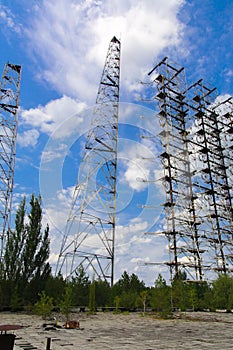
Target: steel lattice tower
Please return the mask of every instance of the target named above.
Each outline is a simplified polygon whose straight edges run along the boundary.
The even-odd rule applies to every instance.
[[[80,165],[79,176],[74,192],[71,209],[67,222],[66,230],[63,239],[57,266],[57,271],[63,272],[68,277],[74,274],[77,269],[81,266],[86,270],[98,277],[108,281],[113,285],[114,267],[114,252],[115,230],[116,204],[116,183],[117,161],[118,121],[119,88],[120,68],[120,41],[114,36],[110,43],[97,95],[91,126],[86,139],[84,154]]]
[[[232,180],[232,154],[232,140],[229,136],[232,124],[232,102],[230,98],[220,103],[215,104],[216,96],[216,89],[210,87],[201,80],[192,85],[190,104],[190,109],[193,114],[195,123],[192,134],[193,155],[198,165],[196,175],[193,182],[194,189],[199,200],[197,204],[201,221],[199,229],[200,231],[200,239],[208,252],[208,259],[205,255],[206,265],[207,268],[215,271],[225,273],[233,271],[232,261],[233,243],[232,239],[233,219],[232,196],[232,187],[230,183]]]
[[[201,80],[187,87],[183,68],[170,63],[166,57],[148,74],[157,73],[151,85],[155,85],[158,93],[152,98],[158,101],[159,111],[158,115],[162,129],[159,135],[161,142],[161,159],[164,171],[163,183],[167,201],[163,203],[166,220],[166,224],[162,233],[167,237],[169,252],[169,261],[164,263],[170,267],[171,279],[182,269],[186,271],[189,278],[197,280],[201,280],[213,271],[226,273],[233,270],[233,259],[232,251],[233,247],[232,234],[233,222],[232,197],[232,102],[230,98],[217,103],[216,89],[209,87]]]
[[[0,85],[0,163],[0,223],[1,253],[1,261],[4,254],[5,240],[10,224],[10,219],[14,178],[14,172],[16,149],[16,141],[18,121],[17,113],[18,113],[20,88],[21,66],[13,64],[7,63],[4,69]]]

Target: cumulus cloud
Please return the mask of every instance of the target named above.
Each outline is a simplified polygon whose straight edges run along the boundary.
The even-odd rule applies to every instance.
[[[43,62],[44,66],[40,70],[40,77],[48,82],[59,92],[74,97],[78,96],[82,100],[93,102],[97,89],[109,42],[114,35],[122,39],[122,56],[121,75],[122,87],[132,91],[135,87],[135,81],[139,80],[150,67],[152,63],[165,47],[176,47],[180,45],[184,27],[178,19],[177,15],[185,1],[181,0],[164,1],[156,0],[150,0],[142,1],[136,0],[123,1],[83,1],[73,0],[68,2],[64,0],[46,0],[38,7],[25,31],[29,41],[29,48],[39,63]]]
[[[22,133],[18,134],[17,139],[18,144],[22,147],[27,147],[31,146],[34,147],[37,143],[39,137],[39,133],[38,130],[34,129],[29,129],[31,130],[27,130]]]
[[[58,126],[63,123],[63,127],[59,131],[59,136],[65,136],[73,129],[74,125],[70,125],[69,123],[65,123],[69,118],[77,114],[76,123],[81,123],[82,119],[79,115],[80,112],[85,109],[86,105],[87,104],[79,102],[65,95],[59,99],[52,100],[44,106],[39,105],[37,108],[32,108],[28,110],[21,110],[20,123],[26,126],[31,126],[38,129],[39,131],[50,135],[51,133],[55,131]]]
[[[131,140],[127,140],[121,143],[121,139],[118,146],[122,147],[118,153],[118,158],[121,159],[125,169],[122,179],[127,183],[129,187],[136,191],[140,191],[144,189],[148,186],[148,183],[155,181],[154,172],[154,168],[161,168],[160,164],[156,160],[156,155],[155,150],[153,146],[153,142],[148,142],[148,140],[145,142],[136,142]]]
[[[147,180],[149,175],[149,171],[148,169],[144,169],[140,166],[139,162],[132,162],[128,163],[128,166],[124,174],[124,177],[127,182],[129,186],[138,191],[142,190],[143,189],[147,187],[146,180]],[[142,178],[142,182],[141,180]]]

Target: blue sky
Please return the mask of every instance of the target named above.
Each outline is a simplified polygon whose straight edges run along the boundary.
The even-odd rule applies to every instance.
[[[164,195],[160,185],[149,185],[141,180],[159,178],[161,171],[156,155],[160,152],[157,146],[137,136],[148,130],[156,136],[157,124],[151,121],[154,113],[139,100],[143,86],[138,82],[146,80],[146,74],[159,60],[166,56],[186,68],[186,77],[189,84],[201,78],[216,87],[220,95],[233,94],[232,38],[233,34],[233,0],[146,0],[142,1],[136,0],[45,0],[1,0],[0,5],[0,43],[1,47],[0,66],[2,72],[6,61],[22,65],[21,95],[15,175],[14,206],[19,202],[23,195],[42,194],[44,206],[44,221],[50,223],[51,241],[51,263],[55,263],[69,206],[69,201],[81,158],[81,150],[90,121],[90,110],[94,104],[109,42],[114,35],[121,39],[122,46],[121,67],[119,170],[121,180],[118,184],[119,192],[116,257],[116,278],[120,276],[127,265],[129,273],[134,272],[151,285],[159,272],[168,273],[165,266],[144,267],[143,262],[164,261],[168,259],[167,254],[166,241],[161,237],[144,236],[144,232],[163,227],[163,216],[160,205]],[[144,158],[153,158],[151,163]]]

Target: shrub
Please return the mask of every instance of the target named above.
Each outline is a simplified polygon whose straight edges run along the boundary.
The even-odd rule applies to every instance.
[[[45,291],[42,291],[39,295],[40,299],[39,300],[34,306],[34,313],[39,315],[42,316],[43,319],[49,318],[51,315],[53,308],[53,298],[46,295]]]

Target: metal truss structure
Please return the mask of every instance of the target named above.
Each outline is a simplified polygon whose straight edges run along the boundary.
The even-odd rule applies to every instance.
[[[163,165],[164,173],[162,180],[166,194],[166,200],[163,204],[166,220],[162,233],[167,236],[170,258],[165,264],[169,266],[172,279],[180,271],[185,270],[189,279],[200,281],[213,275],[213,271],[225,273],[233,271],[233,226],[232,185],[233,177],[232,162],[233,104],[231,98],[222,99],[216,95],[216,89],[210,87],[201,80],[188,87],[186,83],[184,68],[170,62],[165,57],[149,74],[152,78],[152,87],[156,86],[157,92],[153,98],[158,101],[159,110],[158,115],[162,129],[159,135],[161,143],[161,161]]]
[[[79,177],[74,191],[71,209],[69,215],[57,265],[57,272],[62,271],[68,277],[73,275],[81,265],[90,275],[90,273],[113,284],[114,268],[114,252],[115,230],[116,204],[116,183],[117,161],[118,121],[119,88],[120,70],[120,41],[114,36],[110,43],[97,95],[91,126],[86,139],[85,149],[79,171]]]
[[[10,219],[14,178],[14,173],[16,149],[16,138],[17,134],[19,101],[20,89],[21,67],[22,66],[8,63],[5,66],[0,84],[0,247],[1,261],[4,256],[5,241],[10,224]]]

